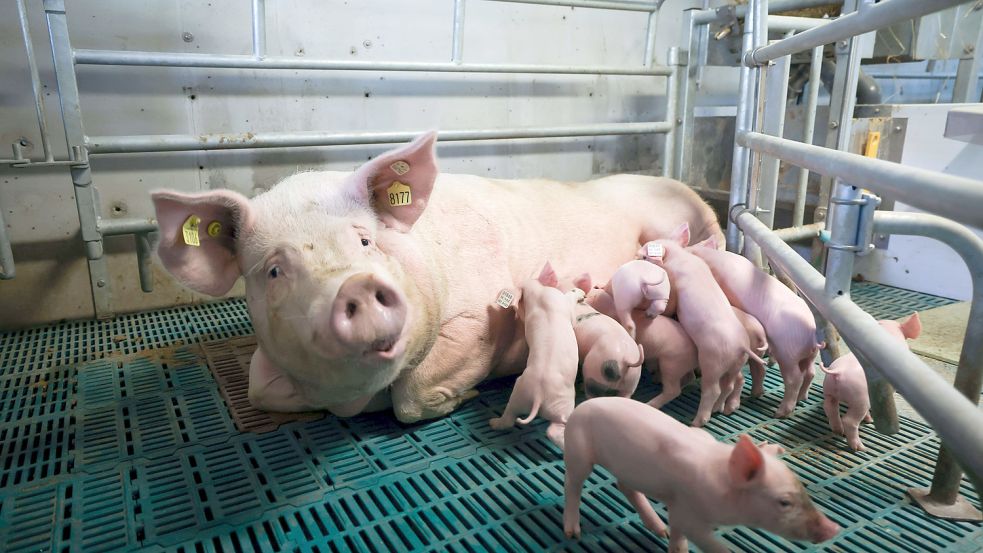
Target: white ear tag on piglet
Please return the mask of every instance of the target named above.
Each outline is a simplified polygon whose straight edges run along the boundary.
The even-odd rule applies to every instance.
[[[411,190],[409,186],[399,181],[393,181],[392,185],[387,190],[390,206],[406,206],[411,204],[412,202]]]
[[[499,294],[495,303],[504,309],[510,308],[514,300],[514,294],[510,291],[504,288]]]
[[[664,248],[662,244],[655,244],[649,243],[646,248],[647,249],[646,253],[648,257],[655,258],[662,258],[664,255]]]
[[[191,214],[186,220],[182,226],[182,231],[184,243],[189,246],[200,247],[199,230],[199,224],[201,220],[198,216]]]

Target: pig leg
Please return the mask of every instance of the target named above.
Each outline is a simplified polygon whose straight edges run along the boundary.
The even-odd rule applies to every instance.
[[[871,415],[870,414],[869,409],[868,411],[865,415],[863,421],[865,423],[873,423],[873,420]]]
[[[626,487],[619,481],[617,484],[618,489],[623,493],[629,502],[637,511],[644,526],[660,536],[667,537],[667,530],[665,525],[648,500],[641,492]]]
[[[694,427],[702,427],[710,420],[714,406],[717,400],[721,395],[721,385],[719,379],[715,379],[705,373],[701,383],[701,398],[698,411],[691,425]]]
[[[801,388],[803,381],[803,374],[799,369],[798,365],[794,365],[790,367],[786,364],[779,363],[784,383],[784,392],[783,399],[776,412],[775,416],[781,418],[789,416],[795,408],[797,396]]]
[[[803,380],[798,392],[797,401],[801,402],[807,399],[810,387],[815,375],[814,358],[810,357],[800,360],[799,367],[803,375]]]
[[[740,407],[741,395],[746,377],[743,376],[743,372],[739,372],[737,375],[736,381],[732,391],[726,401],[723,412],[726,416],[734,412]]]
[[[735,388],[735,376],[733,373],[729,373],[720,379],[720,385],[721,393],[714,405],[713,412],[722,412],[727,401]]]
[[[681,528],[681,527],[674,523],[670,514],[669,546],[668,551],[670,553],[689,553],[689,549],[686,537]]]
[[[832,431],[836,434],[843,434],[843,424],[841,420],[839,409],[839,403],[833,395],[829,393],[824,393],[824,410],[826,414]]]
[[[565,470],[564,492],[565,500],[563,517],[564,523],[564,532],[567,537],[579,538],[581,534],[579,509],[583,484],[593,469],[593,465],[585,458],[588,450],[586,444],[576,444],[580,447],[573,447],[576,453],[572,455],[567,449],[564,454]]]
[[[663,372],[662,392],[647,403],[656,408],[660,408],[674,399],[681,394],[681,384],[682,378],[676,378],[673,372],[667,370]]]
[[[752,388],[751,395],[756,398],[761,397],[764,393],[763,383],[765,376],[765,366],[749,358],[749,365],[752,381]]]
[[[285,412],[293,412],[314,410],[318,409],[305,399],[300,388],[296,386],[288,376],[272,363],[261,347],[257,347],[252,356],[249,367],[248,388],[248,399],[253,406],[264,411]],[[366,401],[372,398],[369,396]]]
[[[552,422],[548,427],[546,431],[547,436],[561,451],[564,450],[564,434],[566,425],[565,422]]]
[[[853,450],[858,451],[862,451],[865,449],[859,436],[859,429],[860,423],[870,406],[856,401],[849,405],[842,421],[848,443]]]

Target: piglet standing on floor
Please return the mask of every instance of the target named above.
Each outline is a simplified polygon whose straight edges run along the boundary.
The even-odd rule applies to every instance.
[[[584,275],[577,280],[577,285],[581,288],[570,293],[575,319],[574,327],[582,369],[586,397],[612,396],[631,397],[637,387],[640,378],[641,366],[644,360],[644,350],[642,346],[635,343],[624,328],[611,317],[598,311],[585,301],[585,291],[591,291],[589,275]]]
[[[747,332],[705,263],[686,249],[690,237],[688,225],[683,224],[673,232],[671,239],[650,242],[641,248],[643,255],[648,253],[650,246],[661,246],[662,256],[645,256],[651,261],[663,267],[670,276],[678,295],[677,317],[686,332],[696,345],[701,376],[701,399],[698,411],[693,421],[693,426],[703,426],[710,418],[712,412],[723,410],[724,414],[730,414],[739,405],[741,370],[750,355],[756,355],[751,351]]]
[[[636,325],[631,314],[637,309],[643,309],[647,317],[654,318],[663,313],[668,306],[670,295],[670,282],[665,270],[655,264],[642,260],[633,260],[622,265],[615,273],[604,289],[613,299],[616,318],[628,332],[631,337],[635,338]]]
[[[864,370],[856,356],[850,353],[835,360],[828,369],[820,363],[820,367],[826,374],[823,384],[824,407],[831,429],[836,433],[845,435],[852,450],[861,451],[865,449],[859,436],[859,426],[862,421],[871,422],[867,380]],[[893,336],[906,343],[906,339],[915,339],[921,334],[921,323],[917,312],[902,322],[887,320],[879,321],[879,324]],[[846,403],[848,407],[846,412],[841,418],[839,404]]]
[[[546,436],[560,448],[564,448],[564,427],[575,404],[575,383],[578,365],[578,347],[573,328],[573,312],[571,300],[557,288],[557,275],[547,261],[537,279],[529,279],[521,285],[515,306],[517,316],[524,324],[529,351],[527,366],[517,379],[508,403],[501,417],[490,419],[489,423],[492,428],[501,430],[512,427],[516,423],[527,425],[538,415],[550,421]],[[528,415],[520,420],[519,415]]]
[[[783,449],[773,444],[754,445],[748,435],[742,435],[736,445],[720,443],[704,430],[687,427],[659,410],[642,403],[622,398],[597,398],[582,403],[575,410],[566,426],[564,529],[567,537],[580,537],[579,509],[583,484],[595,465],[601,465],[616,477],[618,487],[637,511],[645,527],[664,537],[667,533],[666,526],[648,501],[649,497],[665,503],[669,517],[669,551],[688,552],[687,537],[706,553],[723,552],[728,549],[712,534],[717,526],[742,525],[762,528],[790,539],[819,543],[830,539],[838,533],[840,527],[816,508],[798,478],[777,456]]]
[[[783,417],[791,414],[797,402],[806,399],[810,385],[815,373],[813,365],[820,346],[816,340],[816,327],[814,318],[807,304],[793,291],[740,255],[717,249],[715,239],[709,239],[687,249],[704,261],[732,305],[757,318],[766,331],[772,357],[779,365],[785,387],[783,400],[776,411],[776,416]],[[752,373],[754,392],[763,393],[763,386],[757,374]]]

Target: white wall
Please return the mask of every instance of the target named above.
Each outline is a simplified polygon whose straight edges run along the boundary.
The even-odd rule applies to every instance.
[[[84,120],[88,135],[313,130],[346,131],[483,128],[661,120],[664,109],[664,79],[647,77],[272,71],[84,66],[78,70]],[[93,313],[71,182],[66,170],[12,169],[0,167],[0,204],[14,244],[18,275],[14,281],[0,281],[0,328],[66,318],[85,318]],[[267,0],[268,54],[328,59],[448,61],[450,57],[453,0]],[[464,56],[467,62],[640,65],[645,39],[645,13],[525,5],[471,0],[467,3]],[[225,187],[253,195],[300,168],[352,169],[385,147],[367,146],[93,157],[92,166],[104,216],[153,216],[147,190],[158,187],[192,190]],[[250,3],[246,0],[69,0],[67,8],[74,47],[85,48],[243,54],[251,52]],[[578,180],[615,172],[659,172],[661,136],[442,144],[438,149],[442,170],[502,177],[547,177]],[[14,2],[0,2],[0,152],[24,136],[34,145],[29,154],[41,155]],[[106,240],[114,307],[120,312],[188,302],[196,299],[159,270],[152,295],[139,291],[131,237]],[[41,61],[51,127],[56,138],[61,131],[41,1],[28,0],[35,46]],[[657,60],[664,63],[667,46],[678,44],[683,9],[703,4],[698,0],[668,0],[662,8],[656,45]],[[733,93],[737,78],[734,70],[709,70],[702,94],[716,104]],[[193,33],[193,42],[181,40],[184,32]],[[64,145],[55,150],[64,159]]]

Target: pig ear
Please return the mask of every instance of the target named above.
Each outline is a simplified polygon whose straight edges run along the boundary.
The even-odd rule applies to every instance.
[[[758,444],[758,448],[762,451],[771,455],[776,456],[785,453],[785,451],[783,447],[779,445],[766,442],[761,442],[763,443]]]
[[[575,279],[574,279],[573,283],[576,288],[584,292],[585,295],[590,293],[591,289],[592,281],[591,277],[589,273],[584,273]]]
[[[730,475],[735,484],[739,486],[750,484],[764,469],[764,458],[761,450],[755,446],[753,442],[748,435],[745,434],[740,436],[739,440],[732,452],[729,462],[729,469]]]
[[[717,240],[715,236],[711,236],[696,244],[695,247],[704,247],[712,249],[719,249]]]
[[[684,247],[688,246],[690,241],[690,231],[688,223],[684,222],[671,233],[670,239],[677,242]]]
[[[157,253],[164,267],[184,285],[196,291],[213,296],[220,296],[228,292],[241,274],[236,255],[236,241],[251,224],[251,214],[248,200],[240,194],[225,189],[187,195],[171,191],[157,191],[151,194],[161,235]],[[186,231],[190,234],[190,238],[185,236]]]
[[[434,147],[437,135],[436,131],[431,131],[419,137],[406,146],[387,152],[362,165],[351,177],[351,193],[358,202],[370,203],[385,226],[407,233],[425,210],[431,194],[438,171]]]
[[[549,262],[548,260],[543,267],[538,277],[538,281],[545,286],[550,287],[557,287],[559,282],[557,274]]]
[[[900,324],[900,327],[904,336],[910,339],[917,339],[921,333],[922,327],[918,313],[914,312],[907,320]]]

